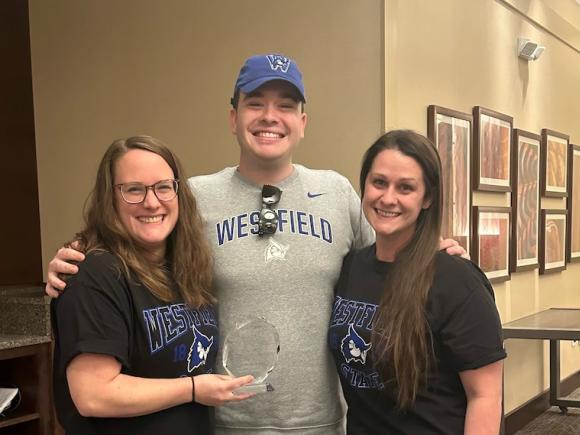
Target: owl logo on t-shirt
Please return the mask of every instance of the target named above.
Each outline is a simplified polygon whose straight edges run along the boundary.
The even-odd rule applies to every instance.
[[[365,364],[368,351],[369,351],[372,345],[371,343],[366,343],[364,340],[356,331],[353,324],[350,324],[349,326],[347,335],[341,340],[341,352],[347,363],[349,363],[353,361]]]
[[[188,359],[188,372],[191,372],[206,363],[207,357],[212,346],[214,341],[214,337],[209,338],[205,335],[200,332],[194,325],[192,330],[194,338],[189,351],[187,361]]]
[[[286,253],[290,247],[277,242],[271,237],[269,243],[264,252],[265,263],[268,263],[275,260],[281,260],[279,261],[285,260]]]

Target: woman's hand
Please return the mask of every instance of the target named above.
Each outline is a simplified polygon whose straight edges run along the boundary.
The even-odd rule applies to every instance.
[[[255,394],[239,393],[234,394],[235,390],[250,383],[255,379],[250,375],[235,378],[226,375],[210,374],[199,375],[194,377],[195,389],[195,402],[210,406],[219,406],[229,402],[234,402],[241,401],[253,396]]]

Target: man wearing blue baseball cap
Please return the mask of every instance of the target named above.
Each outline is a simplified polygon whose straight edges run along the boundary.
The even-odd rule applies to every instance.
[[[304,108],[306,97],[301,71],[293,60],[278,54],[251,56],[242,67],[234,87],[230,115],[231,132],[236,135],[240,148],[239,165],[208,176],[195,177],[190,180],[205,220],[207,233],[214,249],[215,267],[214,285],[219,303],[220,334],[222,346],[227,334],[247,319],[255,316],[263,318],[276,327],[280,337],[279,361],[267,379],[275,391],[255,396],[240,406],[216,408],[216,433],[255,434],[343,434],[344,409],[340,400],[338,377],[326,344],[326,335],[333,298],[333,289],[339,275],[343,258],[351,248],[372,242],[373,236],[366,222],[360,223],[360,200],[347,179],[333,171],[312,170],[292,162],[293,151],[304,136],[307,118]],[[264,192],[264,185],[273,187],[273,191]],[[273,222],[268,220],[268,211],[272,211]]]

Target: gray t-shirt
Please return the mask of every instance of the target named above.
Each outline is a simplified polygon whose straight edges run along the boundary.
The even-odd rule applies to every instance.
[[[294,164],[295,169],[289,177],[277,185],[283,192],[277,208],[279,219],[278,231],[273,235],[257,236],[258,211],[261,207],[261,187],[243,178],[235,168],[227,168],[215,174],[190,178],[190,182],[205,221],[207,235],[214,253],[214,289],[217,296],[221,346],[226,335],[236,324],[252,316],[261,316],[277,327],[280,336],[280,351],[278,364],[268,379],[276,391],[258,395],[246,401],[230,404],[216,409],[216,433],[274,434],[291,430],[301,434],[343,434],[344,408],[340,400],[338,377],[325,340],[332,306],[334,287],[338,279],[344,256],[353,248],[370,244],[375,238],[365,218],[361,219],[360,200],[347,179],[333,171],[313,170]],[[223,372],[220,353],[217,371]]]

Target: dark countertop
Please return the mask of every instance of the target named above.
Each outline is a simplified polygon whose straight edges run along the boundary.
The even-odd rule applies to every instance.
[[[8,349],[42,343],[50,342],[51,340],[50,336],[24,335],[10,335],[0,334],[0,350]]]
[[[12,287],[10,288],[0,288],[0,350],[46,342],[51,341],[50,308],[50,298],[46,296],[42,287],[24,287],[20,288]]]

